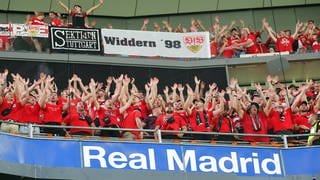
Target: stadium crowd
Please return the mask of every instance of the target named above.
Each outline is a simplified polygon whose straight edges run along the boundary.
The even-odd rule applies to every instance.
[[[229,58],[238,57],[242,54],[256,54],[263,53],[284,52],[295,53],[318,52],[320,51],[320,29],[312,19],[306,22],[297,22],[296,26],[294,31],[288,29],[275,32],[268,22],[265,18],[262,21],[262,26],[260,30],[256,30],[250,25],[246,25],[244,21],[240,19],[240,25],[234,20],[228,25],[224,25],[220,23],[220,19],[217,15],[214,19],[213,25],[209,28],[204,26],[201,20],[191,19],[191,24],[189,28],[184,27],[180,24],[176,27],[172,27],[168,21],[164,20],[161,23],[153,22],[153,31],[161,31],[182,33],[183,32],[189,32],[208,31],[211,35],[211,56],[216,57]],[[98,4],[90,8],[86,11],[83,11],[81,5],[74,5],[73,9],[69,9],[61,0],[57,0],[57,2],[69,15],[73,22],[68,22],[67,17],[53,11],[49,12],[49,20],[47,21],[43,12],[35,12],[35,16],[26,16],[26,24],[35,25],[43,25],[80,28],[91,28],[95,26],[97,22],[86,23],[86,17],[105,2],[100,0]],[[48,39],[24,37],[12,37],[0,36],[0,50],[11,50],[32,49],[38,52],[41,52],[48,49]],[[150,21],[146,18],[143,22],[141,29],[142,31],[151,30],[148,26]],[[268,35],[268,39],[264,42],[261,35],[265,30]],[[108,24],[106,28],[113,28],[111,24]]]
[[[96,82],[93,78],[86,86],[76,74],[70,78],[66,89],[58,89],[53,76],[41,73],[38,79],[31,83],[29,79],[16,74],[11,74],[12,81],[7,80],[10,72],[6,70],[0,74],[0,117],[3,121],[1,125],[1,131],[13,133],[25,133],[29,131],[27,124],[64,125],[88,127],[87,129],[73,128],[68,129],[47,127],[42,129],[34,128],[35,133],[48,133],[62,136],[69,135],[76,135],[116,137],[121,137],[133,139],[139,139],[152,136],[157,140],[158,135],[139,131],[143,129],[159,130],[171,130],[176,132],[162,132],[163,138],[182,138],[186,137],[185,131],[202,132],[209,132],[259,134],[299,134],[320,133],[320,83],[311,80],[298,86],[292,85],[288,87],[280,82],[277,76],[267,76],[265,86],[256,83],[253,90],[240,87],[236,79],[230,79],[228,87],[223,89],[214,82],[210,84],[194,77],[194,85],[176,83],[165,87],[163,94],[158,91],[159,78],[155,77],[146,82],[144,90],[138,89],[135,84],[135,78],[122,75],[118,77],[107,77],[105,83]],[[188,138],[211,140],[215,139],[223,141],[229,141],[240,140],[252,142],[270,142],[270,137],[250,136],[245,136],[241,138],[237,136],[200,134],[193,135]],[[137,131],[128,130],[124,131],[93,130],[89,127],[96,127],[137,129]],[[319,144],[320,140],[318,136],[309,136],[308,144]],[[11,124],[13,122],[23,123],[21,125]]]

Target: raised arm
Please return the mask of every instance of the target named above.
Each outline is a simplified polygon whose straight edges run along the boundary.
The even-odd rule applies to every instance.
[[[99,0],[99,3],[96,5],[87,10],[86,13],[88,15],[93,11],[101,6],[104,2],[104,0]]]
[[[67,7],[69,6],[67,6],[60,0],[58,0],[58,4],[64,9],[66,9],[64,10],[70,14],[71,12],[71,10]]]
[[[292,36],[293,39],[296,39],[298,36],[299,31],[303,28],[303,22],[299,23],[301,22],[299,20],[296,24],[295,31],[293,35]]]
[[[276,41],[277,43],[277,38],[276,37],[273,33],[273,31],[268,22],[266,21],[267,20],[263,21],[263,24],[266,29],[267,30],[269,35],[275,43]]]

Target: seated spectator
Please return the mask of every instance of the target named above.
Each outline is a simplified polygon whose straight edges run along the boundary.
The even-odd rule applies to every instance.
[[[99,0],[99,3],[96,5],[90,8],[85,12],[82,12],[82,7],[79,5],[74,5],[73,10],[71,11],[68,6],[67,6],[60,0],[58,0],[58,4],[65,9],[66,13],[67,11],[69,15],[70,13],[70,17],[72,17],[72,27],[77,28],[85,28],[85,18],[92,12],[96,9],[100,7],[104,2],[104,0]]]

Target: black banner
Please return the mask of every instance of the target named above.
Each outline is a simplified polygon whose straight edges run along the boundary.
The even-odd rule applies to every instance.
[[[75,52],[79,53],[80,52],[97,54],[101,52],[100,33],[100,29],[81,29],[67,28],[51,27],[50,30],[49,37],[50,35],[51,45],[51,50],[57,52]]]

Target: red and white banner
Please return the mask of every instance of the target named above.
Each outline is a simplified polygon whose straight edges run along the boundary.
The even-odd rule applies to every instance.
[[[17,24],[0,24],[0,35],[5,36],[19,36],[38,37],[42,37],[47,38],[48,36],[48,26],[42,25],[35,25]]]
[[[0,24],[0,36],[10,36],[11,32],[10,33],[10,28],[9,24]]]
[[[209,32],[180,33],[162,32],[140,31],[127,30],[105,29],[101,29],[102,39],[103,39],[104,51],[105,54],[120,54],[124,55],[145,56],[158,56],[165,57],[188,58],[210,58],[210,49]]]

